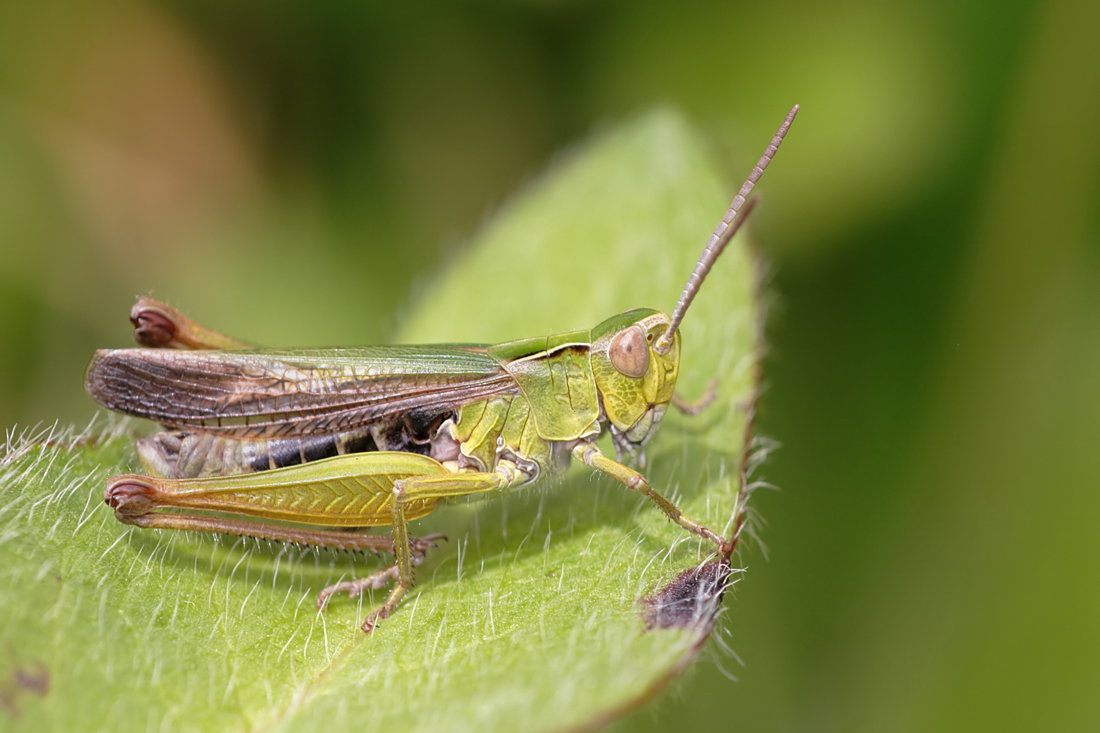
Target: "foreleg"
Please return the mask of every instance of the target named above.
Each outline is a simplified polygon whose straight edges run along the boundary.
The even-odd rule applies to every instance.
[[[641,473],[605,456],[594,443],[580,443],[573,450],[574,457],[585,464],[610,476],[632,490],[643,494],[664,511],[669,518],[691,533],[709,540],[716,544],[720,553],[724,555],[730,551],[731,544],[700,523],[681,512],[679,508],[656,491]]]

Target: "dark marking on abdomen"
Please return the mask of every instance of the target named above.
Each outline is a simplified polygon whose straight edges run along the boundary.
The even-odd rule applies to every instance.
[[[266,450],[261,449],[249,458],[249,467],[256,471],[292,466],[346,454],[378,450],[368,430],[349,433],[308,437],[256,441],[257,447],[264,446]]]
[[[340,455],[375,451],[379,450],[369,429],[359,431],[340,434],[336,443],[338,451]]]
[[[305,463],[339,455],[338,445],[339,441],[339,436],[320,436],[315,438],[302,439],[300,452],[302,462]]]
[[[384,450],[430,455],[432,450],[431,440],[444,420],[454,415],[449,410],[442,413],[417,415],[411,420],[399,419],[340,433],[294,438],[262,439],[240,439],[219,437],[209,433],[189,433],[181,431],[165,431],[138,442],[138,451],[147,470],[154,475],[172,478],[193,478],[207,476],[224,476],[293,466],[337,456]]]

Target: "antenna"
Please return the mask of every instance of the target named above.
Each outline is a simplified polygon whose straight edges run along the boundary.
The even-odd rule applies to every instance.
[[[653,347],[660,354],[666,354],[671,347],[674,336],[688,308],[694,299],[711,268],[750,212],[758,199],[754,197],[747,205],[742,216],[731,224],[778,149],[799,109],[797,104],[790,111],[761,157],[711,236],[681,294],[673,312],[669,329],[658,338]]]

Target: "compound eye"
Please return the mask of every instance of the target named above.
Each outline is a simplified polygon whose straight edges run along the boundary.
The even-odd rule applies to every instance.
[[[609,357],[616,370],[627,377],[640,378],[646,373],[649,362],[649,350],[645,334],[640,326],[634,325],[617,334],[611,341],[609,349]]]

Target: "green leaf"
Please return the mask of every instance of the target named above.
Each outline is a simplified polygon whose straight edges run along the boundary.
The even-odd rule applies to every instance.
[[[9,439],[0,472],[0,718],[10,730],[535,730],[595,726],[644,700],[689,662],[710,631],[713,599],[681,627],[646,630],[644,597],[705,560],[712,549],[687,535],[644,499],[577,466],[564,479],[500,498],[449,506],[411,527],[414,533],[445,532],[450,539],[418,569],[418,581],[407,601],[369,637],[358,629],[365,612],[382,598],[334,599],[325,614],[316,613],[313,600],[324,585],[378,568],[377,560],[247,541],[138,530],[117,523],[101,501],[104,478],[134,466],[127,421],[90,431],[100,439],[65,447],[69,434]],[[618,129],[565,156],[505,208],[411,314],[403,338],[409,341],[496,341],[591,326],[634,305],[670,309],[730,194],[688,126],[673,113],[658,111]],[[656,488],[710,526],[731,532],[755,371],[753,269],[747,248],[734,244],[718,264],[684,323],[680,395],[699,396],[713,376],[719,378],[719,399],[696,418],[670,414],[649,449],[647,473]]]

